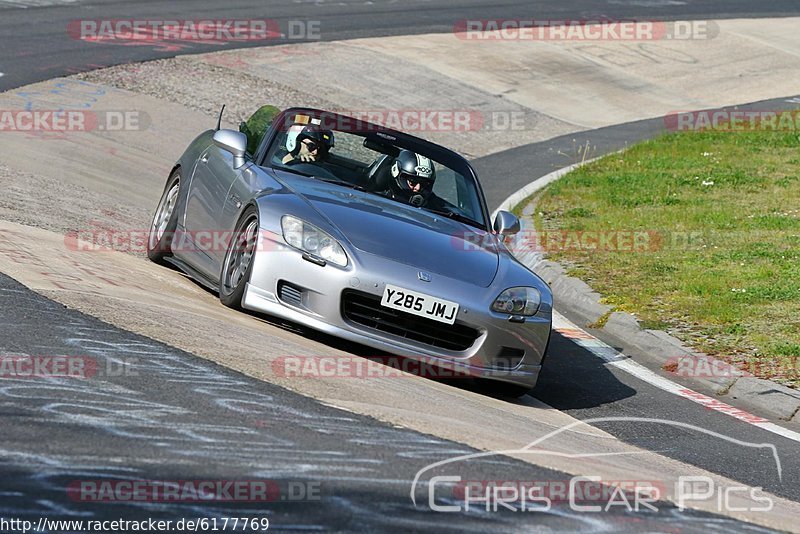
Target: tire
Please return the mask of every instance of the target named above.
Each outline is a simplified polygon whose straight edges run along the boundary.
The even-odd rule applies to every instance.
[[[241,309],[241,304],[246,286],[250,279],[253,267],[259,234],[259,223],[257,209],[253,206],[248,206],[237,223],[222,264],[219,280],[219,298],[224,305],[235,309]]]
[[[172,256],[171,245],[177,227],[178,215],[177,205],[179,197],[181,181],[181,173],[178,167],[168,179],[153,218],[148,236],[147,249],[148,258],[155,263],[163,264],[165,258]]]

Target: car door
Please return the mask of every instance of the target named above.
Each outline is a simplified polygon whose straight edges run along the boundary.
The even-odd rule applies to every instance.
[[[222,217],[223,209],[231,186],[248,166],[247,164],[235,170],[232,154],[212,144],[200,157],[189,188],[184,221],[187,241],[190,245],[183,259],[214,281],[219,277],[219,266],[226,251],[227,241],[234,223]]]
[[[283,185],[276,181],[265,169],[253,164],[248,164],[238,174],[231,184],[226,196],[225,202],[218,218],[218,226],[233,229],[249,200],[257,196],[272,194],[285,191]],[[220,268],[227,249],[215,258]]]

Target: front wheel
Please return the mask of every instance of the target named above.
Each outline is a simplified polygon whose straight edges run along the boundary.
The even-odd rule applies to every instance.
[[[147,254],[149,259],[157,263],[163,263],[166,257],[172,256],[171,246],[177,225],[178,216],[177,209],[181,180],[180,169],[176,169],[169,178],[153,218],[148,237]]]
[[[223,262],[220,275],[219,290],[220,301],[225,305],[232,308],[240,308],[246,285],[250,279],[258,245],[259,231],[258,213],[255,207],[250,206],[243,213],[236,226]]]

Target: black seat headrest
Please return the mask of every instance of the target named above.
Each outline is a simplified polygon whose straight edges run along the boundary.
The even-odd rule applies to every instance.
[[[387,155],[383,155],[372,170],[367,180],[367,190],[372,191],[384,191],[389,189],[392,178],[391,171],[391,167],[395,159]]]

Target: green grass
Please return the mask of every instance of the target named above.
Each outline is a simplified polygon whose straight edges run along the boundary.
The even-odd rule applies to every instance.
[[[538,231],[599,232],[647,232],[650,246],[645,250],[590,250],[580,246],[550,250],[550,258],[571,266],[571,274],[584,280],[603,295],[605,301],[618,309],[635,313],[644,325],[664,328],[701,351],[732,362],[745,362],[761,376],[800,386],[800,254],[800,134],[767,132],[691,132],[670,134],[645,142],[576,170],[550,186],[537,200],[535,223]]]

